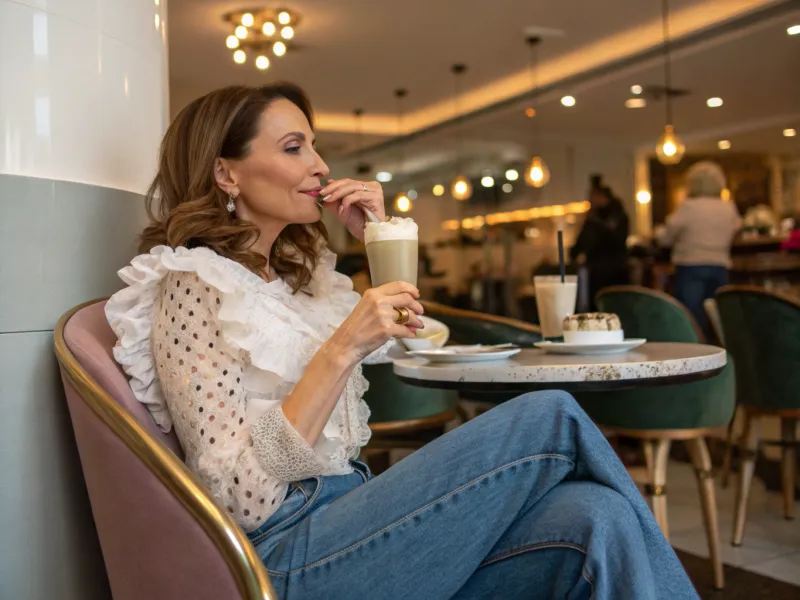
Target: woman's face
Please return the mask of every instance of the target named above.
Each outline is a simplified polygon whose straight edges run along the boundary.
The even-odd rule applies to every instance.
[[[320,219],[320,210],[317,204],[318,192],[321,186],[321,179],[328,175],[329,169],[314,148],[314,134],[304,113],[293,102],[280,98],[271,103],[261,115],[258,135],[251,141],[249,153],[243,160],[226,160],[231,178],[239,192],[236,202],[237,217],[258,223],[267,218],[282,224],[301,223],[313,223]]]

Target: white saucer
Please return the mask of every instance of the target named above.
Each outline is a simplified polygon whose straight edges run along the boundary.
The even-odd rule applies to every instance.
[[[647,342],[645,339],[636,339],[632,338],[619,342],[614,342],[594,344],[581,344],[544,341],[535,343],[534,346],[543,350],[548,353],[557,354],[580,354],[585,355],[622,353],[633,349]]]
[[[501,349],[494,346],[489,346],[485,348],[479,345],[471,345],[467,346],[446,346],[438,349],[411,351],[406,354],[416,357],[424,358],[431,362],[440,363],[452,363],[485,362],[502,360],[510,357],[520,352],[520,348],[516,347],[505,349]]]

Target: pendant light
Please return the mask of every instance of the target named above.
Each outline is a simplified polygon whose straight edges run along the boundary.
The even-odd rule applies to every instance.
[[[537,78],[538,61],[537,48],[541,42],[541,38],[537,36],[531,36],[525,39],[530,48],[530,56],[529,69],[531,80],[531,106],[526,109],[525,113],[527,117],[531,119],[532,142],[536,142],[536,111],[533,105],[535,98],[535,93],[538,85]],[[535,188],[540,188],[546,185],[550,179],[550,174],[549,169],[545,161],[539,155],[534,155],[525,169],[524,174],[524,179],[527,184]]]
[[[456,64],[452,66],[451,70],[455,77],[455,84],[454,89],[456,126],[458,135],[458,150],[457,169],[459,173],[455,180],[451,184],[451,194],[456,200],[463,201],[467,200],[472,196],[473,190],[472,185],[469,179],[461,173],[463,154],[463,130],[462,117],[460,113],[460,80],[467,68],[465,64]]]
[[[403,89],[397,89],[394,93],[397,103],[398,136],[403,136],[405,133],[403,119],[403,100],[407,94],[407,90]],[[394,202],[394,206],[397,211],[403,213],[408,212],[413,208],[413,204],[405,191],[401,190],[395,198]],[[399,157],[397,171],[400,176],[404,178],[404,150],[402,142],[398,147],[399,149]]]
[[[655,150],[659,162],[665,165],[674,165],[680,162],[685,152],[685,147],[683,143],[674,132],[673,123],[672,107],[671,68],[669,41],[669,11],[668,0],[662,0],[663,45],[664,51],[665,97],[666,121],[664,132],[658,141]]]

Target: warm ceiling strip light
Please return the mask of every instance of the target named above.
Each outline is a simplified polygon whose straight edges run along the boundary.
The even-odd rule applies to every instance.
[[[536,207],[528,209],[521,209],[513,211],[493,213],[482,216],[471,217],[463,219],[461,223],[463,229],[479,229],[485,225],[492,225],[504,223],[524,222],[532,220],[565,216],[571,214],[579,214],[588,212],[591,204],[587,201],[564,204]],[[447,220],[442,223],[442,229],[454,231],[459,229],[459,220]]]

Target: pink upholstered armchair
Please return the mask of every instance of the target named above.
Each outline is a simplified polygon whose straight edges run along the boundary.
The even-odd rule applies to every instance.
[[[231,599],[270,600],[276,598],[265,569],[246,537],[226,512],[213,501],[182,461],[182,453],[175,434],[162,434],[146,410],[133,396],[124,374],[113,359],[112,352],[115,338],[104,316],[104,301],[81,305],[63,316],[55,330],[55,344],[73,427],[113,596],[117,600]]]

